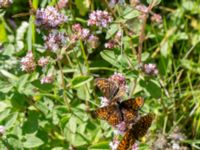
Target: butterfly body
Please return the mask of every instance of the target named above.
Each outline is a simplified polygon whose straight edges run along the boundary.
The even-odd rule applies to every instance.
[[[117,125],[123,121],[126,123],[131,123],[135,121],[137,119],[138,115],[138,108],[139,110],[142,106],[144,102],[143,98],[142,97],[138,97],[134,99],[133,98],[126,100],[122,102],[117,102],[116,104],[112,104],[104,107],[99,108],[93,111],[92,110],[92,114],[93,118],[99,118],[105,120],[110,124],[114,126]],[[140,100],[140,103],[136,103],[139,102]]]

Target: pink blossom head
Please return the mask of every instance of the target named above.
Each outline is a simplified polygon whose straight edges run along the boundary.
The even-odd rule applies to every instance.
[[[40,82],[42,83],[40,84],[48,84],[52,83],[54,79],[52,74],[50,74],[48,75],[43,77]]]
[[[150,64],[144,64],[143,67],[144,72],[148,75],[157,75],[158,74],[158,70],[156,64],[148,63]]]
[[[117,150],[118,144],[119,146],[120,141],[116,139],[113,140],[113,141],[109,143],[109,145],[111,148],[111,150]]]
[[[26,55],[26,56],[21,59],[21,67],[22,71],[31,72],[33,72],[35,70],[36,66],[36,65],[32,51],[29,51]]]
[[[120,73],[116,73],[115,71],[114,75],[113,75],[108,79],[115,81],[116,82],[121,86],[125,86],[126,84],[126,80],[124,76]]]

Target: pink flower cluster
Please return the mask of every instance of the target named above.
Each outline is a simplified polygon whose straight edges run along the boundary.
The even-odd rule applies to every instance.
[[[84,40],[88,38],[90,34],[90,30],[86,28],[84,28],[79,24],[75,24],[72,26],[72,30],[73,30],[75,34],[73,34],[74,38],[75,39],[79,39]]]
[[[148,63],[150,64],[144,64],[143,67],[144,72],[148,75],[157,75],[158,74],[158,70],[156,64]]]
[[[148,13],[148,7],[147,7],[144,5],[140,4],[135,7],[135,8],[140,11],[144,13]]]
[[[32,51],[29,51],[26,55],[26,56],[21,59],[21,67],[22,71],[31,72],[33,72],[34,71],[36,67],[36,62],[35,64],[34,57]]]
[[[52,51],[53,52],[58,52],[56,51],[60,49],[64,46],[65,46],[68,40],[68,39],[67,35],[63,32],[59,32],[58,30],[53,30],[47,35],[49,36],[44,36],[43,38],[45,41],[45,48]]]
[[[49,62],[49,58],[47,57],[41,57],[38,61],[38,65],[42,67],[45,67]]]
[[[50,83],[52,83],[54,79],[53,75],[52,74],[48,74],[50,75],[44,76],[41,80],[41,84]]]
[[[112,18],[107,11],[95,10],[97,11],[94,11],[89,15],[88,26],[92,26],[94,25],[98,27],[102,27],[105,28],[107,27],[109,23],[111,23],[113,19]]]
[[[57,6],[57,9],[61,9],[66,7],[69,1],[70,0],[59,0],[56,6]]]
[[[36,65],[35,61],[32,51],[29,51],[26,55],[26,56],[21,59],[21,67],[22,71],[24,71],[29,72],[29,73],[34,71],[36,69],[37,63]],[[45,67],[49,62],[49,58],[47,57],[41,57],[38,61],[38,66],[43,67]],[[42,84],[47,83],[52,83],[54,79],[52,75],[53,74],[48,74],[50,75],[44,76],[41,80],[41,82]]]
[[[156,14],[154,13],[151,17],[151,21],[155,22],[160,23],[162,22],[162,18],[160,14]]]
[[[59,13],[57,9],[51,6],[47,6],[44,10],[44,8],[40,9],[37,10],[36,15],[36,20],[35,22],[37,26],[41,26],[49,28],[54,28],[62,24],[67,21],[67,17],[63,14]]]
[[[96,36],[90,33],[90,30],[86,28],[84,28],[79,24],[74,24],[72,27],[72,29],[74,33],[74,34],[71,35],[70,40],[73,44],[74,43],[78,40],[82,40],[87,42],[90,46],[92,48],[96,48],[98,46],[99,42],[99,38]]]

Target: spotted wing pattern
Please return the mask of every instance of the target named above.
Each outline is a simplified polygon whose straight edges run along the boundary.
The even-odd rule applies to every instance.
[[[114,126],[118,124],[122,121],[122,115],[120,110],[119,109],[118,105],[113,105],[115,104],[99,108],[94,111],[91,112],[94,119],[95,118],[99,118],[105,120],[110,124]]]
[[[130,133],[131,133],[129,129],[125,134],[123,138],[118,146],[117,150],[127,150],[129,147],[129,143],[130,145],[131,140],[135,140],[134,139],[130,139]],[[132,141],[133,144],[135,141]]]
[[[132,127],[132,128],[128,130],[125,134],[123,138],[118,146],[117,150],[127,150],[134,144],[136,140],[144,136],[147,132],[155,116],[154,114],[150,113],[146,115],[141,117]]]
[[[131,98],[122,102],[121,103],[120,105],[122,106],[120,107],[127,108],[125,109],[130,108],[133,110],[138,110],[142,107],[144,103],[144,99],[141,97],[137,97],[135,98]]]
[[[131,123],[135,122],[136,118],[137,120],[138,114],[138,110],[142,107],[144,103],[144,99],[141,97],[137,97],[134,99],[132,98],[124,101],[119,104],[123,115],[123,121],[125,121],[127,123]]]
[[[103,78],[98,78],[94,80],[96,81],[95,82],[97,86],[105,97],[110,100],[114,98],[117,94],[119,90],[118,84],[116,82]]]
[[[138,105],[138,103],[134,102],[139,98],[133,99],[133,98],[124,101],[120,103],[120,102],[103,107],[97,109],[91,112],[93,118],[97,118],[105,120],[110,124],[114,126],[124,121],[127,123],[133,123],[136,119],[138,116],[138,109],[141,108],[142,105]],[[140,100],[143,100],[141,97]],[[135,109],[136,107],[137,109],[137,110]]]

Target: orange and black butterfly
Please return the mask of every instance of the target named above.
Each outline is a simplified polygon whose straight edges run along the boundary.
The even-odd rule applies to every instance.
[[[135,121],[138,116],[138,110],[142,107],[144,103],[144,99],[141,97],[137,97],[134,99],[132,98],[124,101],[122,102],[117,102],[116,104],[112,104],[104,107],[99,108],[91,112],[93,118],[99,118],[105,120],[110,124],[114,126],[117,125],[123,121],[126,123],[131,123]]]
[[[108,79],[102,78],[98,78],[94,80],[96,81],[95,82],[98,88],[99,88],[103,95],[104,96],[108,99],[112,101],[117,101],[118,99],[119,98],[123,96],[124,96],[126,90],[124,88],[120,88],[118,83],[114,81]]]
[[[141,117],[136,123],[132,125],[132,128],[128,130],[125,134],[123,138],[119,144],[117,150],[129,150],[135,142],[135,141],[144,136],[147,132],[152,123],[152,122],[155,117],[156,116],[152,113],[150,113],[146,115]]]

